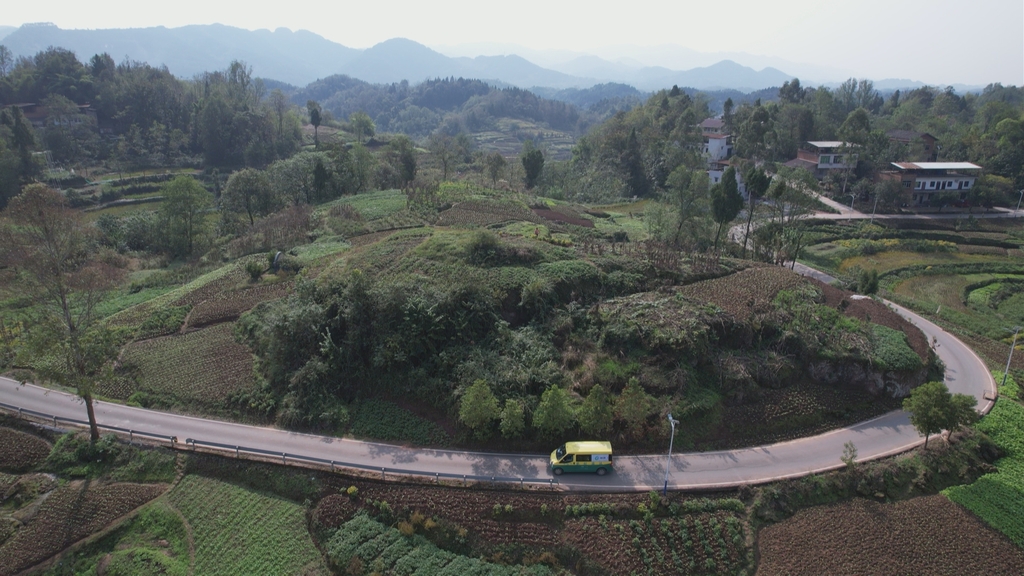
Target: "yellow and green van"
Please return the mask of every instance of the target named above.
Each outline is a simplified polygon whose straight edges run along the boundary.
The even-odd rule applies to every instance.
[[[550,458],[550,464],[553,474],[558,475],[570,472],[593,472],[603,476],[612,469],[612,450],[611,443],[606,441],[580,441],[576,442],[567,442],[551,453]]]

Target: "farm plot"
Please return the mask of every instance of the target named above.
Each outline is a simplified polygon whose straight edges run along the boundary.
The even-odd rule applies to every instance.
[[[845,259],[838,267],[839,273],[848,272],[857,268],[865,270],[875,270],[880,274],[911,266],[977,263],[1000,263],[1005,262],[1005,258],[1000,256],[985,254],[967,254],[959,252],[933,252],[929,253],[909,252],[885,252],[867,256],[859,256]]]
[[[141,509],[135,516],[99,538],[76,549],[74,555],[65,555],[47,572],[46,576],[67,576],[85,574],[129,575],[136,576],[190,576],[190,544],[188,530],[182,517],[163,500],[157,500]]]
[[[306,528],[305,512],[302,506],[285,500],[255,492],[227,483],[195,475],[189,475],[184,477],[168,495],[169,502],[182,513],[192,528],[195,545],[195,573],[205,575],[268,574],[328,574]]]
[[[103,528],[122,516],[156,497],[167,489],[165,484],[143,484],[119,483],[96,485],[89,482],[77,481],[61,485],[41,504],[33,517],[16,531],[0,548],[0,574],[12,574],[17,573],[49,558],[79,540]]]
[[[517,202],[505,202],[482,200],[472,200],[459,203],[440,214],[437,222],[437,226],[454,227],[483,227],[518,221],[540,222],[539,218],[524,205]]]
[[[181,287],[153,299],[131,307],[109,317],[107,321],[110,326],[116,328],[123,327],[138,331],[154,318],[170,310],[180,309],[187,312],[200,303],[215,297],[224,292],[246,287],[249,281],[249,276],[244,267],[250,261],[265,261],[265,255],[257,254],[240,259],[206,274]],[[143,331],[148,333],[139,336],[148,336],[168,334],[180,328],[181,324],[158,323],[159,325]]]
[[[15,472],[25,471],[34,468],[43,462],[49,454],[52,447],[50,443],[36,436],[6,427],[0,427],[0,444],[3,448],[0,452],[0,470]]]
[[[672,574],[735,574],[748,565],[748,553],[745,544],[746,534],[743,522],[734,515],[720,512],[714,514],[684,515],[678,518],[656,518],[649,521],[610,521],[602,516],[567,522],[565,533],[566,542],[609,569],[611,573],[663,575]]]
[[[747,320],[752,314],[770,311],[774,308],[772,303],[780,291],[797,287],[807,282],[804,278],[786,269],[779,267],[759,267],[742,270],[734,274],[720,278],[698,282],[678,288],[677,292],[696,301],[712,303],[728,312],[741,321]]]
[[[135,386],[122,384],[100,390],[103,394],[126,400],[133,392],[140,391],[172,404],[180,403],[191,406],[202,406],[212,409],[223,409],[223,403],[232,394],[250,389],[253,385],[253,357],[248,349],[233,339],[233,323],[224,323],[181,335],[166,336],[133,343],[126,347],[122,356],[122,373],[134,378]]]
[[[219,293],[212,297],[197,304],[190,312],[185,322],[187,328],[195,328],[223,322],[236,320],[241,314],[262,302],[281,298],[288,294],[292,287],[292,282],[280,282],[269,284],[261,284],[231,291]]]
[[[366,566],[373,567],[375,572],[393,574],[397,576],[418,575],[447,575],[458,576],[469,574],[500,576],[526,575],[543,576],[552,573],[548,567],[538,564],[527,568],[487,563],[478,559],[460,555],[440,549],[422,536],[405,536],[397,529],[385,526],[361,513],[342,525],[326,545],[326,553],[332,564],[351,573],[357,573],[359,568]]]
[[[985,526],[968,512],[939,494],[891,504],[883,504],[861,499],[833,506],[818,507],[801,511],[790,519],[762,530],[759,535],[760,562],[758,576],[785,575],[858,574],[895,575],[1015,574],[1024,566],[1024,552]]]
[[[1024,407],[1008,398],[1000,397],[993,409],[979,423],[975,428],[986,433],[1007,455],[995,463],[999,472],[985,475],[973,484],[949,488],[943,492],[950,499],[964,506],[990,525],[1004,534],[1019,546],[1024,548],[1024,481]]]

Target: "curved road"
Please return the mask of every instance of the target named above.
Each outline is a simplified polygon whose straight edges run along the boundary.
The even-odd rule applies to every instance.
[[[369,466],[416,470],[432,476],[435,472],[446,474],[529,478],[548,478],[547,456],[483,453],[407,448],[391,445],[312,435],[191,417],[96,401],[96,415],[100,424],[164,435],[289,453]],[[857,446],[860,461],[901,453],[923,442],[923,438],[913,429],[905,412],[895,411],[868,421],[816,436],[776,444],[726,451],[673,454],[668,487],[675,489],[712,489],[767,482],[840,467],[844,444],[850,440]],[[985,413],[992,407],[996,386],[987,368],[977,355],[960,341],[932,323],[896,305],[892,307],[923,330],[936,346],[936,351],[946,366],[946,383],[952,392],[976,396],[980,412]],[[559,478],[561,488],[608,492],[662,489],[666,459],[664,455],[624,456],[616,459],[616,471],[602,478],[592,475],[565,475]],[[84,405],[76,396],[0,377],[0,402],[69,419],[86,420]]]

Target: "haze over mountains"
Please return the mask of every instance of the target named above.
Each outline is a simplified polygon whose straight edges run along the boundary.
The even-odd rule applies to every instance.
[[[543,87],[554,89],[585,88],[608,82],[628,84],[645,92],[676,86],[707,90],[731,89],[748,92],[781,85],[794,76],[771,66],[758,70],[727,60],[686,70],[674,70],[664,66],[647,66],[626,58],[615,62],[593,55],[576,55],[560,62],[554,54],[528,53],[533,61],[518,55],[448,56],[416,42],[401,38],[391,39],[364,50],[350,48],[304,30],[294,31],[283,28],[251,31],[219,24],[125,29],[65,30],[51,24],[27,24],[18,28],[0,27],[0,40],[16,56],[30,56],[53,45],[73,50],[83,62],[94,54],[107,52],[117,61],[128,59],[166,67],[176,76],[189,77],[202,72],[226,68],[232,60],[241,60],[252,66],[255,75],[299,86],[339,73],[373,83],[391,83],[406,80],[414,84],[429,78],[450,77],[478,78],[501,86],[511,85],[523,88]],[[878,88],[918,86],[922,83],[900,80],[875,84]],[[547,68],[533,62],[547,62]],[[444,50],[458,53],[452,46]]]

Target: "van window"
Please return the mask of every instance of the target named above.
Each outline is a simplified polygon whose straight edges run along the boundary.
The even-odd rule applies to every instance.
[[[590,462],[591,460],[591,455],[587,454],[578,454],[576,460],[577,463],[584,462]]]
[[[568,454],[559,461],[560,463],[564,464],[573,462],[573,456],[572,454]]]

